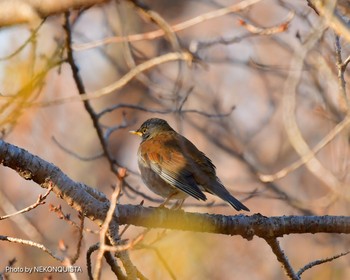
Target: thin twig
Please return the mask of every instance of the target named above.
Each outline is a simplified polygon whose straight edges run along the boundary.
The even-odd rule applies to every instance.
[[[245,20],[240,20],[240,24],[244,27],[250,32],[254,34],[261,35],[272,35],[278,33],[283,32],[287,30],[290,23],[293,19],[295,15],[295,11],[290,11],[287,16],[286,20],[283,22],[272,27],[264,28],[259,27],[253,24],[248,22]]]
[[[118,264],[115,258],[114,258],[112,253],[108,251],[104,252],[104,257],[106,261],[109,265],[110,266],[112,271],[114,272],[117,277],[118,280],[128,280],[128,277],[124,275],[123,271],[122,270]]]
[[[180,49],[180,44],[178,39],[173,29],[168,23],[160,14],[146,6],[142,4],[142,6],[139,1],[137,1],[131,0],[132,3],[144,14],[152,21],[158,26],[160,27],[160,29],[168,39],[170,43],[175,51],[179,51]]]
[[[30,35],[23,44],[21,44],[19,48],[18,48],[10,54],[3,57],[0,57],[0,61],[3,61],[8,60],[19,54],[28,44],[34,40],[43,24],[45,21],[45,19],[43,19],[39,25],[32,31]]]
[[[90,103],[88,99],[84,99],[84,95],[86,98],[86,92],[84,84],[82,78],[79,73],[79,69],[74,59],[73,51],[72,46],[72,32],[69,17],[69,12],[65,12],[65,20],[64,29],[66,33],[66,39],[67,59],[72,71],[73,77],[79,93],[79,96],[73,97],[73,99],[77,98],[82,100],[85,108],[89,115],[92,121],[101,145],[103,150],[103,155],[105,155],[109,161],[112,172],[116,173],[115,165],[120,166],[116,159],[113,157],[109,151],[108,146],[104,138],[103,131],[99,123],[98,117],[96,114],[94,109]]]
[[[175,32],[181,31],[199,24],[204,22],[210,20],[243,10],[254,4],[262,0],[245,0],[230,6],[222,8],[209,12],[200,15],[170,27]],[[120,37],[116,37],[108,38],[98,41],[73,46],[74,50],[84,50],[107,44],[114,43],[119,43],[127,41],[132,42],[144,40],[152,40],[159,37],[164,36],[164,30],[160,29],[151,32],[131,35]]]
[[[346,93],[346,84],[344,75],[345,69],[343,66],[342,56],[342,52],[339,35],[335,34],[335,47],[336,61],[336,65],[338,69],[338,86],[343,99],[344,99],[346,105],[347,111],[349,111],[350,105],[350,101]]]
[[[163,31],[171,46],[173,51],[181,52],[181,46],[176,34],[172,28],[168,23],[160,14],[153,10],[147,7],[143,4],[140,4],[140,1],[132,0],[131,1],[137,7],[150,18],[149,19],[159,26]],[[179,91],[183,83],[184,75],[182,60],[178,60],[177,76],[172,93],[175,97],[175,102],[179,101]],[[175,105],[176,109],[179,106]]]
[[[107,232],[109,228],[109,225],[115,213],[116,206],[118,202],[118,199],[120,195],[124,178],[126,174],[125,175],[126,170],[124,168],[124,171],[120,171],[120,175],[118,178],[118,183],[111,197],[109,210],[108,211],[106,215],[105,221],[101,227],[100,234],[100,238],[98,254],[97,254],[93,277],[95,280],[100,279],[101,273],[102,264],[102,260],[104,253],[106,250],[105,240]]]
[[[297,272],[297,275],[300,277],[302,273],[304,273],[306,270],[318,265],[328,262],[332,261],[343,256],[349,255],[350,251],[346,251],[348,252],[341,253],[337,255],[327,258],[319,260],[314,261],[306,265]]]
[[[115,274],[117,277],[117,279],[123,280],[127,280],[127,277],[125,276],[117,262],[111,253],[112,252],[107,251],[105,252],[104,253],[104,257],[106,261],[110,266],[112,270]],[[87,269],[88,275],[90,280],[93,280],[92,268],[91,263],[91,257],[92,253],[98,250],[100,246],[99,247],[99,243],[96,243],[88,248],[86,256]]]
[[[90,280],[93,280],[92,270],[91,261],[91,257],[92,253],[98,250],[99,248],[99,243],[96,243],[92,245],[88,248],[86,255],[86,259],[87,269],[88,275]]]
[[[79,217],[81,222],[80,224],[79,235],[77,246],[76,254],[70,259],[71,264],[75,264],[75,263],[78,259],[80,255],[80,252],[83,238],[84,226],[84,222],[85,218],[83,214],[81,213],[79,213]]]
[[[174,53],[169,53],[159,56],[150,59],[138,65],[127,73],[117,81],[105,87],[93,92],[87,93],[82,93],[78,96],[68,97],[45,102],[33,102],[28,105],[44,107],[63,104],[71,102],[87,101],[88,100],[97,99],[107,95],[123,87],[139,74],[154,67],[168,62],[181,60],[186,61],[189,63],[192,63],[194,57],[188,52],[172,52]]]
[[[70,214],[64,214],[64,211],[63,213],[61,205],[55,206],[52,204],[49,205],[49,210],[56,213],[59,219],[61,219],[67,222],[72,226],[79,230],[80,230],[80,228],[77,224],[77,223],[72,220],[71,219]]]
[[[139,249],[146,249],[154,251],[154,252],[164,267],[165,269],[168,273],[171,278],[171,279],[175,280],[177,279],[174,273],[171,268],[168,264],[164,257],[162,255],[156,247],[148,245],[143,244],[139,246]]]
[[[92,156],[86,157],[79,155],[75,152],[62,145],[53,135],[52,139],[56,145],[60,148],[65,152],[70,155],[80,160],[85,161],[90,161],[98,159],[104,156],[104,154],[105,153],[101,152],[97,154]]]
[[[346,68],[347,66],[350,62],[350,56],[348,56],[343,63],[343,68]]]
[[[138,105],[130,104],[124,104],[120,103],[109,107],[103,110],[97,115],[99,118],[103,115],[119,109],[125,108],[137,110],[151,113],[164,114],[164,115],[174,113],[178,113],[180,109],[173,108],[175,109],[162,110],[152,109]],[[232,114],[232,113],[236,106],[232,106],[228,112],[222,113],[209,113],[202,111],[201,111],[194,109],[187,109],[183,110],[181,107],[181,113],[185,114],[188,113],[192,113],[204,116],[208,118],[219,118],[226,117]]]
[[[131,42],[126,41],[122,42],[124,57],[126,63],[130,69],[134,68],[137,64],[134,57],[134,50],[142,56],[138,59],[146,59],[146,55],[142,53],[141,52],[140,50],[136,50],[131,43]],[[171,90],[167,90],[151,80],[145,73],[141,73],[134,78],[136,79],[142,83],[147,88],[158,93],[166,91],[170,94],[172,93]],[[127,2],[120,2],[118,6],[117,7],[117,11],[118,15],[116,19],[114,19],[118,21],[118,24],[114,24],[111,26],[118,26],[118,33],[122,35],[123,36],[126,34],[125,29],[125,24],[122,23],[127,19],[125,11],[121,11],[118,7],[123,5],[123,4]]]
[[[63,263],[64,259],[64,258],[59,256],[46,247],[42,244],[35,242],[31,241],[33,240],[28,240],[12,237],[0,235],[0,240],[20,244],[26,245],[37,248],[43,251],[48,254],[55,259]]]
[[[132,248],[137,244],[144,239],[144,233],[140,234],[135,238],[125,244],[121,245],[113,246],[104,245],[104,250],[117,253],[115,252],[120,252],[128,250]]]
[[[260,174],[258,175],[261,181],[266,182],[271,182],[280,179],[284,177],[298,168],[307,163],[314,158],[316,154],[328,144],[341,132],[350,125],[350,116],[346,116],[343,120],[334,127],[321,141],[305,154],[301,156],[298,160],[286,167],[273,174]]]
[[[45,200],[50,193],[52,189],[53,188],[49,188],[45,194],[43,195],[40,194],[38,197],[37,201],[33,204],[21,210],[14,213],[3,216],[0,216],[0,220],[6,219],[23,213],[31,211],[33,209],[34,209],[39,206],[45,204]]]
[[[266,241],[270,246],[277,259],[282,265],[287,275],[288,276],[293,280],[300,280],[300,279],[293,269],[286,255],[283,250],[282,250],[278,241],[277,238],[265,238]]]

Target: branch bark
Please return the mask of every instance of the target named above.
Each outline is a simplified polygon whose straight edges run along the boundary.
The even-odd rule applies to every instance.
[[[14,170],[22,177],[27,180],[32,180],[45,189],[52,188],[52,190],[58,197],[62,198],[65,202],[76,210],[81,212],[86,217],[96,222],[101,225],[109,208],[109,202],[106,196],[97,190],[86,185],[72,180],[56,166],[38,157],[31,154],[25,150],[0,140],[0,164],[7,166]]]
[[[167,209],[153,208],[148,208],[137,205],[118,205],[119,219],[120,224],[128,224],[152,228],[162,228],[178,230],[212,233],[230,235],[239,235],[249,240],[256,236],[263,238],[274,238],[289,234],[322,233],[350,233],[350,217],[342,216],[286,216],[266,217],[260,214],[254,214],[250,216],[242,215],[237,215],[229,216],[214,214],[191,213],[182,211],[175,211]]]

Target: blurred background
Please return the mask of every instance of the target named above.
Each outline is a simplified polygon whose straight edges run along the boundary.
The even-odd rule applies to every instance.
[[[196,58],[192,66],[185,62],[166,62],[139,74],[123,87],[105,96],[89,101],[95,114],[88,113],[82,101],[63,99],[79,95],[70,67],[66,62],[64,15],[50,16],[38,27],[16,26],[0,29],[0,130],[4,139],[56,165],[71,178],[98,189],[110,196],[117,181],[115,173],[120,166],[128,169],[128,175],[120,203],[158,206],[162,200],[147,189],[140,179],[136,155],[140,139],[128,133],[150,117],[159,117],[167,120],[172,127],[189,139],[212,160],[224,185],[254,213],[270,216],[295,215],[348,215],[349,155],[349,132],[346,124],[325,143],[315,157],[317,161],[294,169],[289,166],[305,157],[293,147],[302,147],[302,141],[292,138],[300,135],[311,150],[345,120],[349,105],[347,97],[349,72],[347,65],[339,67],[349,56],[349,44],[331,29],[322,28],[322,18],[304,1],[262,0],[243,9],[234,9],[239,1],[157,1],[143,2],[164,21],[163,26],[171,26],[176,33],[159,34],[159,21],[156,25],[145,12],[125,1],[113,1],[83,10],[71,12],[70,17],[74,57],[87,93],[92,93],[115,82],[136,65],[163,54],[189,49]],[[288,279],[266,241],[256,238],[248,241],[240,237],[175,231],[152,230],[139,247],[130,250],[132,262],[150,279]],[[49,204],[62,205],[62,211],[78,223],[77,213],[51,193],[46,204],[20,216],[1,221],[1,234],[40,242],[58,253],[60,239],[67,245],[67,255],[74,255],[79,232],[50,209]],[[348,236],[319,234],[286,236],[280,239],[281,245],[295,270],[315,260],[329,257],[349,250]],[[0,167],[0,215],[12,213],[33,203],[45,191],[32,182],[25,181],[9,168]],[[26,246],[0,242],[0,271],[15,257],[17,266],[60,265],[40,250]],[[303,273],[303,279],[348,279],[350,257],[345,257],[315,267]],[[208,204],[188,198],[184,206],[185,211],[237,215],[236,211],[209,194]],[[78,278],[86,278],[85,251],[99,239],[98,234],[85,232],[81,256],[77,263],[85,271]],[[25,275],[26,279],[69,279],[69,275],[44,274],[40,275]],[[145,229],[130,227],[122,237],[132,239]],[[104,264],[102,280],[113,277],[109,267]],[[85,227],[97,231],[96,225],[86,219]],[[93,123],[94,117],[104,137],[100,138]],[[294,121],[297,126],[296,133],[289,124]],[[224,10],[224,14],[215,16],[215,12]],[[102,156],[103,145],[108,156]],[[49,102],[61,100],[59,104]]]

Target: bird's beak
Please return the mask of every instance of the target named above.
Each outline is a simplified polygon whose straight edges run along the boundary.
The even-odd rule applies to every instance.
[[[138,131],[129,131],[129,133],[140,136],[141,138],[142,134],[142,133]]]

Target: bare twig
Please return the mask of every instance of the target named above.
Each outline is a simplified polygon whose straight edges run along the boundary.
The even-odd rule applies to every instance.
[[[348,255],[350,252],[350,251],[346,251],[348,252],[341,253],[337,255],[327,258],[319,260],[314,261],[306,265],[297,272],[297,275],[300,277],[302,273],[303,273],[307,270],[315,266],[328,262],[330,262],[338,258]]]
[[[13,221],[16,225],[17,223],[19,230],[32,240],[36,240],[37,242],[41,242],[46,239],[45,238],[42,233],[38,230],[37,226],[26,216],[28,215],[16,215],[10,220]],[[4,192],[0,191],[0,203],[2,211],[6,214],[17,212],[18,210],[16,207]]]
[[[70,260],[71,264],[75,264],[75,263],[78,259],[80,255],[80,252],[83,238],[84,226],[84,222],[85,218],[82,213],[79,213],[79,216],[81,223],[80,222],[79,236],[77,244],[77,248],[76,253]]]
[[[289,278],[293,280],[300,280],[299,276],[296,274],[291,265],[286,255],[283,250],[282,250],[278,241],[277,238],[267,238],[266,241],[270,246],[273,252],[277,258],[278,260],[284,268],[285,271]]]
[[[39,25],[33,30],[28,38],[29,39],[26,39],[24,43],[19,46],[21,47],[18,48],[10,54],[3,57],[0,57],[0,61],[4,61],[12,58],[21,52],[28,44],[34,40],[43,24],[45,21],[45,19],[43,19]]]
[[[67,59],[69,64],[72,70],[74,80],[78,90],[79,94],[78,99],[82,96],[86,96],[86,92],[84,84],[80,75],[78,67],[74,59],[72,45],[72,32],[69,17],[69,12],[65,12],[65,21],[64,28],[66,33],[66,37]],[[117,172],[115,165],[120,166],[115,158],[109,153],[107,142],[105,141],[104,134],[95,111],[92,106],[88,100],[83,98],[83,102],[84,106],[90,117],[92,121],[101,145],[103,150],[103,155],[107,157],[108,161],[109,161],[111,170],[115,173]]]
[[[118,202],[118,200],[122,188],[123,180],[126,174],[126,170],[125,169],[122,171],[120,171],[120,175],[118,178],[118,183],[112,195],[109,209],[107,212],[105,220],[101,227],[100,234],[100,238],[98,254],[97,254],[95,266],[94,271],[94,279],[100,279],[101,273],[102,258],[106,249],[105,241],[107,232],[109,228],[109,225],[115,213],[115,209]]]
[[[129,279],[125,276],[117,262],[109,250],[104,252],[104,257],[106,261],[110,266],[112,270],[115,274],[118,278],[116,279],[125,280]],[[99,243],[95,243],[94,245],[90,246],[87,252],[86,258],[87,268],[88,275],[90,280],[93,280],[92,268],[91,263],[91,254],[99,249]]]
[[[102,157],[103,157],[104,153],[102,152],[99,153],[95,155],[86,157],[84,156],[82,156],[64,146],[54,137],[52,137],[52,139],[56,145],[60,148],[65,152],[70,155],[80,160],[85,161],[90,161],[98,159]]]
[[[161,31],[162,31],[169,41],[175,51],[180,51],[180,44],[176,35],[173,29],[161,15],[155,11],[150,9],[151,8],[147,7],[143,4],[141,5],[139,1],[130,0],[136,7],[152,21],[159,26]]]
[[[92,245],[88,248],[86,255],[86,259],[87,269],[88,275],[90,280],[93,280],[92,270],[91,261],[91,256],[93,252],[97,251],[99,247],[99,243],[96,243]]]
[[[112,253],[108,251],[105,251],[104,253],[104,257],[106,261],[109,265],[110,266],[112,271],[114,272],[117,277],[118,280],[128,280],[128,277],[124,275],[123,271],[122,270],[118,264],[115,258],[114,258]]]
[[[4,216],[0,216],[0,220],[6,219],[23,213],[31,211],[33,209],[34,209],[39,206],[45,204],[45,200],[50,193],[52,189],[53,188],[49,188],[45,194],[43,195],[40,194],[38,197],[37,201],[33,204],[21,210],[16,212],[16,213],[9,214]]]
[[[83,93],[78,96],[63,98],[55,100],[44,102],[35,102],[30,104],[33,106],[38,106],[43,107],[64,104],[70,102],[75,102],[84,101],[101,98],[102,97],[112,93],[114,91],[119,89],[123,87],[128,83],[140,73],[150,69],[158,65],[168,62],[182,60],[191,63],[193,59],[192,55],[188,52],[175,52],[171,53],[168,53],[148,60],[138,65],[132,69],[126,74],[117,81],[105,87],[93,92],[89,93]]]
[[[247,20],[240,20],[240,24],[244,27],[250,32],[254,34],[263,35],[270,35],[286,31],[287,30],[290,23],[294,17],[295,15],[295,11],[291,12],[293,11],[289,12],[286,19],[281,23],[272,27],[266,28],[262,28],[255,25],[246,21]]]
[[[114,253],[124,251],[131,249],[137,244],[141,241],[142,241],[144,237],[144,233],[143,233],[141,234],[140,234],[135,238],[125,244],[114,246],[112,246],[104,245],[104,249],[105,251],[116,252]]]
[[[120,103],[109,107],[101,111],[98,115],[99,118],[106,114],[119,109],[125,108],[137,110],[152,113],[162,114],[166,115],[165,114],[175,113],[179,111],[179,109],[175,109],[161,110],[152,109],[138,105],[132,104],[124,104]],[[180,107],[181,111],[181,113],[185,114],[186,113],[192,113],[204,116],[210,118],[219,118],[226,117],[232,114],[232,113],[236,106],[232,106],[230,110],[227,112],[219,114],[217,113],[209,113],[202,111],[201,111],[194,109],[185,109],[185,110]]]
[[[41,250],[49,255],[55,259],[63,263],[64,259],[64,258],[59,256],[46,247],[42,244],[34,242],[30,240],[28,240],[12,237],[0,235],[0,240],[20,244],[26,245],[37,248]]]
[[[344,70],[350,62],[350,56],[348,56],[344,61],[342,67],[343,65]]]
[[[342,59],[342,52],[339,35],[335,34],[335,47],[336,61],[336,65],[338,69],[338,80],[339,90],[346,105],[347,111],[349,111],[350,105],[350,101],[346,93],[346,84],[344,75],[345,69],[343,65],[344,65]]]
[[[135,77],[140,82],[145,85],[145,87],[153,90],[159,93],[166,91],[167,91],[168,94],[171,94],[171,91],[152,81],[146,74],[147,73],[141,73]],[[126,41],[122,42],[122,43],[124,54],[124,58],[126,62],[126,63],[130,69],[134,68],[137,64],[134,57],[133,48],[131,42]],[[125,26],[126,25],[122,23],[128,18],[125,18],[126,13],[117,9],[118,16],[115,20],[119,21],[117,25],[119,28],[117,32],[123,36],[126,34]],[[118,6],[119,8],[119,6],[123,7],[123,3],[126,3],[124,2],[120,2]],[[146,59],[146,55],[142,55],[142,59]],[[140,53],[139,49],[137,53]]]
[[[138,246],[138,249],[145,249],[152,250],[156,255],[165,269],[168,273],[171,278],[171,279],[175,280],[177,279],[174,273],[169,265],[165,259],[162,255],[161,253],[156,247],[144,244],[142,244]]]
[[[307,151],[304,155],[301,155],[299,159],[290,165],[273,174],[259,174],[260,180],[264,182],[271,182],[280,179],[284,177],[298,168],[307,163],[314,158],[316,154],[328,144],[340,133],[350,125],[350,116],[347,116],[339,123],[311,150]]]
[[[233,5],[212,11],[198,16],[178,24],[171,26],[171,29],[175,32],[181,31],[206,21],[221,17],[228,14],[237,12],[245,9],[255,4],[262,0],[245,0],[247,1],[242,1]],[[158,30],[146,33],[130,35],[122,37],[118,37],[108,38],[98,41],[90,43],[78,45],[74,45],[74,49],[79,50],[83,50],[97,47],[98,46],[107,44],[112,43],[119,43],[127,41],[132,42],[143,40],[151,40],[165,35],[164,30],[160,29]]]
[[[72,226],[79,230],[80,230],[80,228],[77,224],[77,223],[72,220],[71,219],[70,214],[64,214],[64,211],[63,213],[61,205],[55,206],[52,204],[49,205],[49,210],[56,213],[59,219],[61,219],[67,222]]]
[[[140,3],[140,1],[130,0],[135,6],[139,8],[144,15],[145,13],[147,17],[161,28],[164,32],[165,36],[170,43],[172,50],[177,52],[181,52],[181,46],[176,34],[168,22],[158,13],[145,5]],[[185,75],[181,59],[178,62],[177,75],[176,80],[174,84],[174,88],[172,91],[175,98],[175,104],[179,101],[179,89],[183,83],[184,75]],[[179,106],[175,105],[176,109]]]

